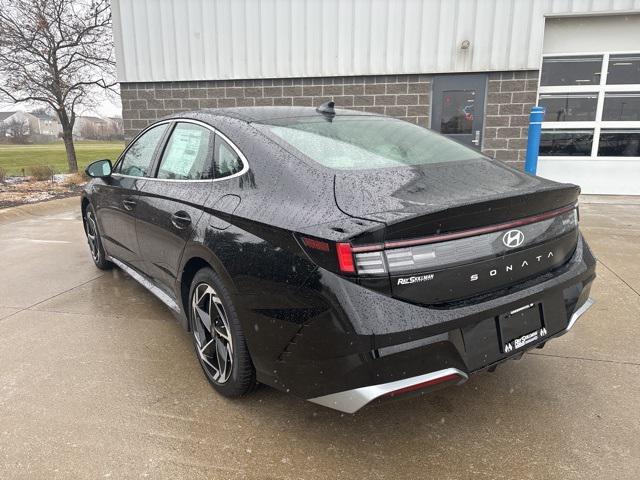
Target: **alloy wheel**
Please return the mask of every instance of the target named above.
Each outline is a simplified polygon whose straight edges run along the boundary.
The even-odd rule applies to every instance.
[[[86,211],[85,221],[86,233],[90,251],[95,262],[99,261],[99,248],[97,236],[98,236],[97,229],[96,221],[92,211],[90,209]]]
[[[199,355],[203,365],[210,375],[211,379],[218,384],[225,384],[231,376],[233,365],[233,342],[228,319],[221,301],[214,289],[206,283],[199,283],[194,290],[191,303],[192,307],[193,333]]]

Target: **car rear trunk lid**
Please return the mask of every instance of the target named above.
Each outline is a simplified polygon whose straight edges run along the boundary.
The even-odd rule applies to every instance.
[[[342,211],[356,217],[385,223],[384,243],[371,244],[361,237],[352,240],[358,274],[364,286],[383,272],[389,277],[391,295],[414,303],[435,305],[463,299],[504,288],[545,273],[565,263],[574,251],[578,237],[576,203],[580,188],[573,185],[560,184],[526,174],[489,160],[439,164],[413,168],[350,172],[336,175],[336,200]]]
[[[354,217],[381,222],[386,225],[385,241],[401,240],[495,224],[545,212],[574,203],[579,195],[579,187],[569,184],[561,184],[518,171],[496,161],[481,158],[476,160],[435,164],[412,167],[340,172],[335,175],[335,196],[338,207],[347,214]]]

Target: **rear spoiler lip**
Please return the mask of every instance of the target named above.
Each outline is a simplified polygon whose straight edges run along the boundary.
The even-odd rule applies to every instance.
[[[399,248],[441,242],[474,236],[526,225],[537,222],[563,214],[577,208],[577,202],[572,204],[543,213],[515,220],[492,225],[453,232],[406,240],[402,240],[390,241],[382,243],[356,246],[352,246],[352,253],[372,252],[387,249]]]

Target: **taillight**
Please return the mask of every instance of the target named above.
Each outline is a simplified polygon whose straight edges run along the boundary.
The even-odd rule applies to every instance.
[[[378,251],[372,252],[355,253],[355,260],[358,274],[365,275],[385,274],[387,271],[382,251]]]
[[[341,272],[348,273],[355,273],[355,268],[351,246],[349,243],[336,243],[336,249],[338,261],[338,265]]]
[[[302,237],[303,244],[308,247],[325,252],[330,252],[330,247],[328,242],[307,237]]]
[[[356,273],[356,265],[354,261],[354,254],[350,243],[344,242],[340,242],[336,243],[322,239],[300,236],[299,239],[304,249],[310,257],[316,264],[333,272],[352,275]]]
[[[299,239],[307,254],[320,266],[339,273],[365,275],[363,276],[386,274],[387,270],[383,252],[382,250],[374,251],[368,251],[369,247],[365,248],[364,250],[360,247],[353,247],[349,242],[337,242],[337,243],[315,238],[300,236]]]

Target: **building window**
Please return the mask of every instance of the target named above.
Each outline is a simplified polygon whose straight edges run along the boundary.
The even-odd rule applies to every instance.
[[[622,84],[626,85],[631,84],[640,84],[640,54],[634,55],[611,55],[609,58],[607,82],[608,85],[615,85]]]
[[[445,134],[472,134],[473,117],[475,101],[475,90],[450,90],[444,92],[442,104],[440,133]]]
[[[606,93],[604,101],[602,120],[607,121],[640,121],[640,92],[636,92],[634,93]]]
[[[596,117],[596,113],[598,93],[574,93],[572,94],[548,94],[540,95],[539,105],[544,106],[546,114],[545,121],[593,121]]]
[[[576,56],[574,57],[548,57],[543,59],[541,82],[541,86],[566,85],[596,85],[600,83],[600,79],[602,67],[602,56]]]
[[[598,156],[616,156],[633,157],[640,156],[640,129],[627,129],[613,130],[605,129],[601,131],[598,152]]]
[[[540,144],[540,155],[547,156],[588,156],[591,154],[593,138],[593,130],[569,130],[559,129],[557,130],[547,130],[543,131]]]
[[[606,157],[640,157],[640,53],[604,53],[590,56],[560,55],[543,57],[539,91],[538,104],[545,107],[545,115],[539,155],[559,159],[563,157],[574,158],[578,156],[591,158]]]

